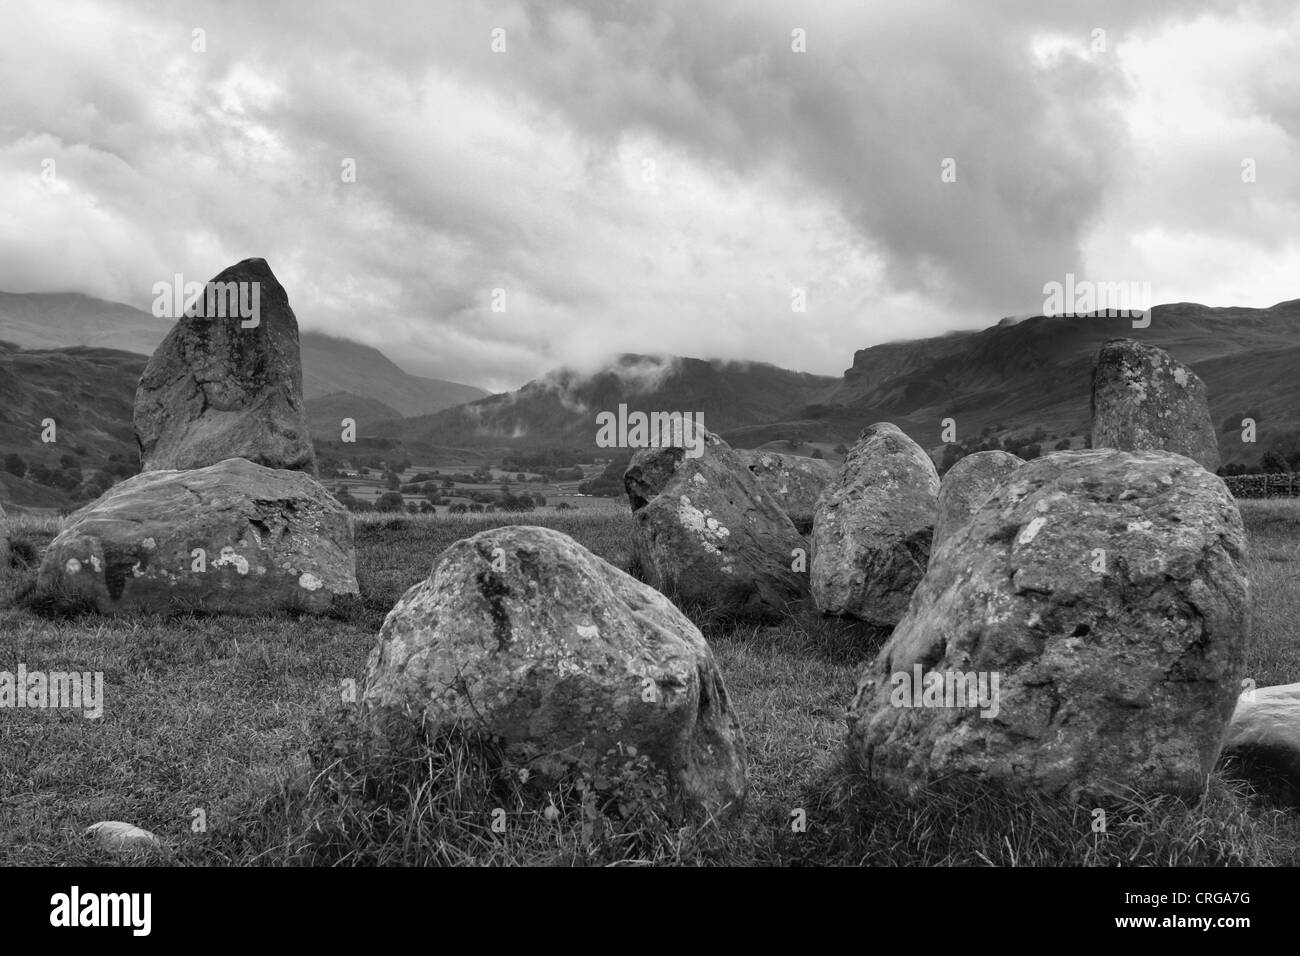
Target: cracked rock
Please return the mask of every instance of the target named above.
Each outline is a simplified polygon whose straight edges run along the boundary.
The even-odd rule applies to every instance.
[[[806,555],[807,543],[774,498],[759,483],[739,455],[720,437],[706,432],[703,455],[692,460],[681,447],[643,448],[633,456],[623,479],[636,524],[633,544],[636,558],[647,580],[661,591],[689,602],[701,602],[730,616],[775,620],[807,594],[806,573],[797,571],[796,549]]]
[[[880,783],[904,791],[965,774],[1054,797],[1093,798],[1126,788],[1198,794],[1214,764],[1239,691],[1250,625],[1244,532],[1237,505],[1222,481],[1185,456],[1159,451],[1080,450],[1055,453],[1029,462],[1014,472],[941,547],[891,638],[862,676],[849,713],[848,747],[856,762]],[[963,674],[998,678],[992,707],[971,706],[970,696],[916,706],[916,672],[926,681]]]
[[[409,589],[386,618],[368,663],[363,700],[368,709],[419,721],[432,733],[464,725],[504,741],[514,759],[555,778],[574,768],[592,769],[611,748],[642,754],[667,774],[670,785],[686,805],[725,815],[739,811],[748,785],[742,732],[713,653],[696,627],[660,593],[611,565],[560,532],[532,526],[504,526],[456,542],[438,557],[427,580]]]
[[[1190,457],[1211,472],[1218,470],[1220,459],[1215,428],[1210,416],[1207,389],[1199,377],[1163,350],[1131,339],[1108,340],[1099,352],[1092,380],[1092,447],[1126,450],[1166,450]]]
[[[1025,460],[1005,451],[991,450],[966,455],[951,467],[941,480],[937,501],[938,513],[930,553],[930,561],[933,562],[935,553],[942,543],[975,512],[1006,477],[1023,465]]]
[[[816,607],[824,613],[857,618],[877,626],[892,627],[902,615],[927,566],[937,511],[938,475],[928,454],[892,423],[877,423],[865,428],[834,481],[826,489],[817,503],[812,536],[811,588]]]
[[[38,574],[37,593],[58,604],[76,605],[88,600],[102,613],[163,610],[170,607],[251,615],[283,610],[326,611],[336,595],[357,595],[352,517],[317,481],[302,472],[275,470],[236,457],[199,470],[144,472],[113,487],[99,499],[73,514],[46,551]]]
[[[745,450],[735,449],[735,453],[754,476],[760,488],[766,492],[787,515],[800,533],[806,535],[811,531],[816,502],[825,488],[835,476],[837,470],[824,460],[763,450]]]

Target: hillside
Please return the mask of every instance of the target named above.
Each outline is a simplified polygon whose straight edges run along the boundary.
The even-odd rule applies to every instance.
[[[26,349],[55,349],[82,346],[116,349],[150,356],[165,336],[173,323],[131,306],[71,293],[47,294],[0,293],[0,339]],[[402,415],[426,414],[485,396],[487,392],[476,387],[408,374],[373,347],[315,332],[300,333],[305,398],[311,400],[344,391],[388,406]]]
[[[1036,316],[1017,322],[1003,322],[983,330],[928,339],[883,344],[858,351],[843,378],[814,405],[803,409],[789,421],[744,429],[734,438],[753,445],[798,430],[805,439],[851,441],[861,427],[877,420],[895,421],[926,448],[939,445],[942,419],[955,418],[959,442],[989,427],[1003,433],[1037,428],[1062,436],[1083,436],[1090,425],[1090,374],[1098,349],[1108,338],[1127,336],[1159,346],[1192,367],[1208,385],[1213,421],[1239,420],[1247,410],[1260,411],[1258,441],[1253,447],[1234,440],[1236,432],[1219,435],[1224,461],[1255,461],[1270,439],[1300,425],[1300,376],[1295,375],[1300,349],[1300,299],[1263,309],[1219,308],[1183,303],[1155,307],[1149,329],[1134,329],[1129,318]]]
[[[134,472],[138,457],[132,422],[135,384],[144,368],[145,358],[137,354],[101,348],[38,349],[25,352],[6,342],[0,342],[0,460],[11,454],[18,455],[29,470],[39,466],[58,475],[48,481],[35,481],[6,472],[0,483],[0,504],[37,508],[64,507],[78,499],[78,493]],[[52,418],[55,428],[52,442],[42,442],[43,422]],[[95,482],[96,474],[109,471],[102,482]]]
[[[305,404],[308,421],[313,437],[319,440],[336,440],[340,437],[342,420],[350,418],[354,420],[359,434],[364,435],[373,430],[373,425],[378,422],[402,417],[398,411],[379,401],[345,392],[337,392],[317,398],[308,399]]]
[[[835,384],[834,378],[792,371],[765,364],[625,354],[603,370],[587,376],[562,368],[515,391],[492,396],[434,414],[381,423],[375,430],[378,436],[451,447],[595,447],[595,415],[601,411],[617,412],[619,404],[626,404],[630,411],[703,412],[705,427],[725,435],[732,429],[788,417],[790,409],[805,406]]]

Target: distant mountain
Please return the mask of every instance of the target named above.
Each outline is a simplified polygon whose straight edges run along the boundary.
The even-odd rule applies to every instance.
[[[862,426],[881,419],[895,422],[928,449],[939,444],[943,418],[954,417],[960,442],[978,435],[985,428],[1023,432],[1040,427],[1050,434],[1083,436],[1090,427],[1090,376],[1100,344],[1112,337],[1131,337],[1164,348],[1206,380],[1215,425],[1240,418],[1248,410],[1260,412],[1257,444],[1242,445],[1238,430],[1219,433],[1223,461],[1256,461],[1271,437],[1300,425],[1300,299],[1263,309],[1209,307],[1185,302],[1155,307],[1148,329],[1133,328],[1131,318],[1035,316],[985,329],[934,338],[884,344],[858,351],[841,381],[816,404],[795,415],[808,438],[853,436]],[[748,438],[762,437],[782,427],[771,425],[746,430]]]
[[[725,435],[731,429],[788,417],[790,410],[806,405],[835,385],[835,378],[791,371],[767,364],[625,354],[601,371],[586,375],[565,369],[557,370],[512,392],[499,394],[429,415],[382,423],[373,430],[378,436],[416,443],[455,447],[595,447],[595,415],[602,410],[616,413],[621,403],[632,411],[702,412],[706,427]]]
[[[173,322],[130,306],[76,294],[0,293],[0,339],[27,349],[54,349],[81,346],[117,349],[150,356],[168,332]],[[305,398],[309,400],[343,392],[386,405],[403,415],[427,414],[487,395],[485,390],[457,383],[409,375],[373,347],[314,332],[300,333]]]
[[[489,395],[484,389],[458,383],[409,375],[377,349],[354,342],[317,333],[300,333],[305,398],[309,400],[344,392],[388,406],[400,415],[419,415],[434,412]]]

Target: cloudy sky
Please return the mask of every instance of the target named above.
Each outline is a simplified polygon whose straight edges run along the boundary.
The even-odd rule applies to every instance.
[[[624,350],[757,360],[838,375],[867,344],[989,325],[1006,315],[1042,312],[1047,281],[1149,282],[1154,300],[1266,306],[1300,293],[1300,3],[1286,2],[962,0],[494,2],[104,2],[0,0],[0,291],[75,291],[149,308],[152,284],[178,273],[200,282],[245,256],[264,256],[287,288],[301,326],[373,343],[410,371],[504,390],[559,364],[588,367]]]

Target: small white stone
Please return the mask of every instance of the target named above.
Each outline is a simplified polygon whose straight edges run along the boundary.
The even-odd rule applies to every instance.
[[[91,836],[100,848],[110,852],[123,852],[140,849],[159,848],[162,842],[152,833],[123,821],[102,821],[89,826],[85,834]]]
[[[75,558],[69,558],[65,564],[65,569],[68,574],[76,574],[80,572],[82,566],[80,561]]]
[[[1036,517],[1021,531],[1017,539],[1017,545],[1024,545],[1032,542],[1047,521],[1047,517]]]
[[[300,574],[298,581],[299,586],[307,590],[312,591],[320,589],[323,585],[319,578],[310,572],[305,571]]]

